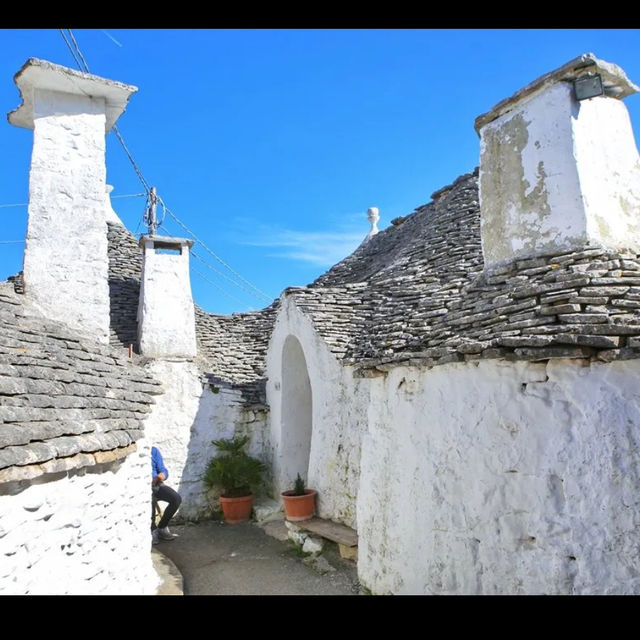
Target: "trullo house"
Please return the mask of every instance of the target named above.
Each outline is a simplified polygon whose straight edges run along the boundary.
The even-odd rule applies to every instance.
[[[10,123],[34,130],[28,227],[23,274],[0,286],[3,332],[0,341],[0,593],[48,592],[55,571],[57,592],[145,592],[155,588],[149,563],[147,465],[149,442],[161,446],[182,496],[184,518],[206,518],[210,506],[200,479],[216,437],[250,433],[252,451],[270,465],[269,492],[274,500],[299,472],[318,492],[317,515],[357,531],[357,562],[361,584],[379,594],[640,594],[637,542],[640,476],[640,161],[623,99],[638,90],[619,67],[586,53],[531,83],[475,120],[480,146],[480,167],[433,194],[430,202],[366,238],[358,249],[307,287],[289,288],[264,311],[224,316],[207,313],[193,304],[189,279],[189,239],[147,235],[135,239],[109,205],[104,165],[104,138],[135,88],[33,59],[15,76],[24,103],[10,115]],[[129,561],[138,581],[110,564],[114,554]],[[127,536],[104,535],[125,521]]]

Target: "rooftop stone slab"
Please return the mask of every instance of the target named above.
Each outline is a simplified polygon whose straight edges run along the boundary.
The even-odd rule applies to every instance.
[[[14,126],[30,129],[34,129],[34,94],[37,89],[104,99],[106,112],[106,134],[124,111],[132,94],[138,91],[137,87],[74,70],[38,58],[29,58],[14,77],[14,80],[20,91],[22,103],[18,108],[8,114],[8,120]]]
[[[137,441],[144,436],[144,423],[156,396],[163,392],[162,385],[143,370],[144,361],[136,356],[128,359],[123,353],[78,336],[74,328],[42,317],[23,295],[15,294],[10,283],[0,283],[0,441],[0,496],[8,483],[32,479],[39,476],[117,460],[133,452]]]
[[[622,99],[639,91],[639,87],[630,81],[623,69],[616,65],[597,58],[593,53],[585,53],[575,58],[558,68],[541,76],[518,91],[510,97],[499,102],[489,111],[477,117],[474,126],[477,133],[486,125],[511,110],[518,104],[544,89],[559,82],[571,82],[584,74],[600,74],[602,78],[604,91],[606,96]]]

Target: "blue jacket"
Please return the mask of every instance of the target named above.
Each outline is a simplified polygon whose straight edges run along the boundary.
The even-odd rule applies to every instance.
[[[164,464],[162,456],[158,448],[157,449],[154,445],[151,450],[152,470],[152,479],[154,478],[161,472],[163,473],[166,480],[169,476],[169,473]]]

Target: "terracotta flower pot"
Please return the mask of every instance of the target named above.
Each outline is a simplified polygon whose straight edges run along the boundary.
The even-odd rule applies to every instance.
[[[249,520],[251,513],[254,494],[246,496],[231,498],[220,496],[219,499],[222,509],[225,521],[229,524],[238,524]]]
[[[293,522],[306,520],[313,517],[315,502],[316,490],[310,489],[306,489],[304,495],[292,495],[294,491],[290,490],[280,493],[284,503],[286,519]]]

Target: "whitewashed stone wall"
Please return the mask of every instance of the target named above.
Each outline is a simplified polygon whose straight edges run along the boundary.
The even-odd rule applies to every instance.
[[[318,515],[356,528],[356,508],[360,470],[360,449],[362,435],[366,427],[369,380],[354,378],[351,368],[342,367],[317,334],[309,318],[300,312],[291,298],[284,297],[275,324],[267,355],[267,402],[270,408],[270,457],[273,465],[275,498],[280,491],[291,488],[297,470],[286,457],[286,435],[283,431],[283,422],[287,422],[282,410],[289,400],[282,400],[289,391],[283,384],[283,350],[288,337],[292,336],[299,341],[306,362],[312,394],[312,423],[308,475],[305,469],[300,474],[306,476],[308,486],[318,491],[316,502]]]
[[[36,89],[33,150],[29,182],[29,209],[24,261],[25,292],[45,316],[65,323],[103,343],[108,343],[109,316],[108,264],[105,210],[105,99]]]
[[[608,248],[640,250],[640,159],[628,110],[622,101],[610,98],[598,97],[579,102],[579,112],[572,122],[576,163],[579,168],[582,196],[587,214],[588,236],[595,239],[599,244]]]
[[[358,502],[359,570],[361,581],[375,593],[425,594],[640,594],[637,527],[640,520],[640,367],[637,360],[596,365],[574,360],[556,360],[546,364],[490,360],[471,364],[448,364],[425,371],[399,366],[384,378],[373,379],[368,430],[362,445],[362,467]]]
[[[211,507],[202,479],[208,462],[215,453],[215,449],[211,443],[214,439],[232,437],[236,432],[251,434],[250,453],[264,459],[264,445],[265,417],[253,411],[243,409],[240,391],[216,386],[217,394],[207,385],[203,385],[201,372],[195,361],[162,360],[158,359],[149,363],[146,370],[157,379],[163,381],[165,393],[159,397],[144,425],[149,441],[160,449],[170,475],[167,484],[179,492],[184,500],[176,517],[195,519],[209,515]]]
[[[96,473],[90,472],[40,484],[34,484],[17,495],[0,495],[0,594],[107,594],[154,595],[159,582],[151,561],[149,474],[149,445],[141,439],[137,451],[130,455],[118,466]]]

